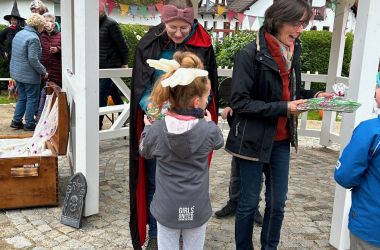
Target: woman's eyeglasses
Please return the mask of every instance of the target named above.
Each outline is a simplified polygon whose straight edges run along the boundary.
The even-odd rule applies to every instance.
[[[295,28],[299,29],[300,28],[304,29],[308,26],[308,22],[304,21],[298,21],[300,22],[295,22],[290,24]]]
[[[178,27],[170,26],[167,25],[166,28],[167,32],[174,33],[176,33],[178,30],[179,29],[182,34],[186,34],[190,32],[191,28],[191,26]]]

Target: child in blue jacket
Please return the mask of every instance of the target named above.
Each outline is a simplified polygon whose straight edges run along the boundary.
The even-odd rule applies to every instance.
[[[335,179],[342,187],[352,190],[352,205],[349,214],[349,224],[351,249],[380,249],[380,115],[376,118],[364,121],[357,126],[354,131],[351,140],[344,150],[337,164],[335,172]],[[380,100],[376,104],[380,104]]]

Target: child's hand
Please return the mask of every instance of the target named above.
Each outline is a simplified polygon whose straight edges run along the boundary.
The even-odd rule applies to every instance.
[[[208,122],[212,121],[211,114],[207,109],[205,111],[206,113],[204,117],[204,119]]]
[[[228,116],[232,116],[233,114],[233,109],[232,111],[231,107],[227,107],[225,108],[224,108],[221,114],[222,119],[225,120]]]
[[[147,125],[152,125],[152,124],[147,116],[148,115],[144,115],[144,124]]]

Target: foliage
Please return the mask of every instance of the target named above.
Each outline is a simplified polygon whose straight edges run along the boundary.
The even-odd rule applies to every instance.
[[[148,26],[140,25],[124,24],[120,24],[120,27],[123,33],[129,48],[129,58],[128,63],[129,67],[133,67],[136,48],[139,41],[145,34],[148,30],[149,28]]]
[[[317,71],[321,74],[327,74],[332,36],[332,33],[328,31],[308,31],[303,33],[301,38],[302,42],[302,53],[301,57],[302,67],[302,72],[306,72],[308,71],[313,72]],[[349,32],[346,36],[346,43],[345,47],[342,72],[342,76],[349,76],[349,68],[351,57],[352,48],[353,40],[353,34]]]
[[[227,37],[222,41],[217,41],[214,43],[215,45],[216,61],[218,66],[226,67],[226,66],[230,68],[233,66],[233,62],[235,54],[242,48],[247,44],[255,39],[257,33],[253,31],[249,31],[245,30],[246,31],[240,31],[229,37]]]
[[[328,31],[304,31],[301,38],[302,44],[302,49],[301,60],[302,72],[306,72],[309,71],[313,73],[317,71],[321,74],[327,74],[332,36],[332,33]],[[218,41],[214,42],[214,47],[216,55],[217,65],[223,67],[232,67],[233,65],[234,55],[243,47],[251,41],[255,39],[255,32],[251,31],[241,31],[235,35],[225,38],[224,41]],[[342,72],[342,76],[349,76],[349,71],[351,56],[353,41],[353,34],[349,32],[346,36],[346,40]],[[312,89],[319,90],[325,90],[325,83],[312,83]]]
[[[7,61],[0,55],[0,78],[8,78],[9,76],[9,69]],[[1,25],[0,23],[0,32],[8,26],[5,25]]]

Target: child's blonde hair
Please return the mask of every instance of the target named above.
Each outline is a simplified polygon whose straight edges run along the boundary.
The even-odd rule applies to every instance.
[[[201,97],[207,90],[210,83],[207,77],[198,77],[194,79],[194,81],[187,85],[178,85],[174,87],[163,87],[161,82],[166,79],[173,75],[175,71],[170,71],[160,77],[155,84],[151,94],[150,98],[152,102],[153,106],[161,108],[165,102],[169,101],[171,108],[188,109],[193,108],[193,99],[196,97]],[[198,56],[190,52],[176,52],[172,58],[179,63],[181,68],[191,68],[204,69],[204,65]]]

